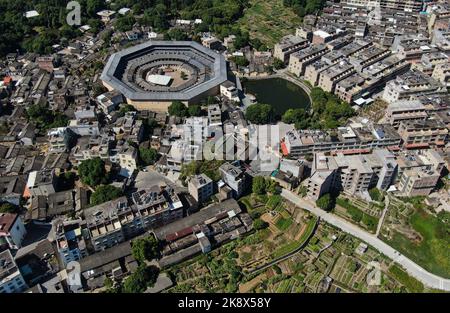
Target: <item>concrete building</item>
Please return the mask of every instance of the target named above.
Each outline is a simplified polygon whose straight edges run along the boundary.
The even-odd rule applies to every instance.
[[[290,72],[298,76],[304,76],[305,72],[307,66],[313,63],[327,53],[328,51],[325,45],[319,44],[321,45],[314,45],[299,51],[291,54],[290,57],[289,64],[288,68]]]
[[[322,153],[315,153],[313,161],[311,168],[311,176],[306,180],[307,188],[307,196],[311,199],[315,201],[325,194],[331,192],[335,186],[337,181],[336,171],[338,167],[333,157],[327,156]]]
[[[27,233],[21,218],[18,214],[12,213],[0,213],[0,248],[12,249],[17,250],[22,246],[22,242],[25,237],[26,233]]]
[[[86,243],[83,237],[81,224],[81,220],[69,221],[64,221],[61,219],[57,219],[53,221],[52,230],[54,234],[56,247],[60,258],[64,266],[73,261],[77,261],[84,257],[88,255],[86,247]]]
[[[202,203],[210,198],[213,193],[213,181],[209,177],[204,174],[201,174],[190,177],[188,181],[188,188],[190,195],[194,197],[197,202]]]
[[[323,55],[321,59],[316,61],[311,64],[306,66],[304,75],[306,80],[308,80],[313,86],[317,86],[319,79],[320,73],[324,71],[333,65],[339,62],[344,56],[338,51],[332,51]]]
[[[401,122],[398,128],[398,132],[402,139],[404,147],[408,149],[415,148],[426,148],[430,146],[443,146],[446,144],[448,132],[446,125],[438,120],[426,119],[428,120],[410,121],[405,121]]]
[[[318,86],[324,90],[330,92],[334,92],[337,83],[342,80],[350,76],[356,72],[355,67],[347,61],[342,60],[339,63],[328,68],[319,74]]]
[[[131,238],[142,232],[144,230],[142,222],[135,210],[132,209],[128,204],[126,197],[121,197],[119,198],[84,210],[83,214],[86,221],[86,227],[89,233],[90,240],[95,251],[101,251],[119,244],[127,239]]]
[[[27,189],[31,196],[47,196],[51,194],[55,193],[56,181],[55,169],[43,169],[43,170],[31,172],[29,175],[27,183]]]
[[[219,167],[219,169],[222,179],[233,191],[233,196],[237,198],[243,194],[246,189],[248,184],[248,180],[246,174],[243,170],[236,166],[229,163],[225,163]]]
[[[282,61],[286,64],[289,62],[290,55],[293,53],[305,48],[309,46],[308,40],[303,38],[292,35],[287,35],[281,39],[279,43],[275,44],[274,49],[274,58],[280,59]]]
[[[138,211],[142,220],[142,224],[145,229],[153,229],[173,222],[183,217],[184,211],[183,205],[177,193],[171,187],[164,187],[154,186],[147,189],[138,191],[132,194],[132,198],[134,205]]]
[[[288,155],[294,158],[313,154],[317,152],[328,152],[335,153],[342,151],[347,154],[357,154],[363,152],[367,153],[374,148],[393,148],[398,149],[401,139],[394,128],[387,124],[379,124],[375,125],[369,124],[355,123],[347,127],[341,127],[331,132],[319,130],[295,130],[287,132],[281,145],[282,150],[284,155]]]
[[[405,34],[407,35],[396,36],[393,43],[391,47],[392,51],[396,53],[399,57],[408,61],[412,63],[418,63],[421,59],[424,54],[432,52],[437,49],[431,48],[431,41],[426,37],[421,35],[411,34]]]
[[[18,268],[15,261],[11,254],[10,250],[6,250],[0,253],[0,293],[18,293],[22,292],[28,288],[23,277]]]
[[[239,101],[238,93],[238,89],[236,88],[235,84],[230,81],[226,81],[220,85],[220,95],[231,101]]]
[[[386,121],[397,129],[402,121],[422,121],[428,118],[426,107],[418,100],[403,100],[390,103],[386,109],[385,116]]]
[[[398,187],[399,191],[404,195],[409,197],[420,196],[425,196],[429,195],[436,186],[440,176],[436,171],[430,170],[418,169],[420,170],[408,170],[404,171],[402,176],[399,182]]]
[[[212,105],[209,105],[208,108],[208,120],[209,126],[217,126],[222,125],[222,114],[221,110],[220,105],[216,104]]]
[[[419,71],[415,70],[411,70],[399,76],[394,80],[391,81],[386,84],[386,87],[383,93],[383,99],[389,103],[394,102],[400,100],[411,100],[415,96],[419,94],[428,94],[438,92],[445,92],[445,87],[434,79],[426,75]]]

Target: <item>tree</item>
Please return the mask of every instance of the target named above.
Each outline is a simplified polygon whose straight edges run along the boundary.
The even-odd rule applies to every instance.
[[[0,205],[0,213],[16,213],[17,211],[17,207],[10,203],[6,202],[1,204]]]
[[[133,273],[124,281],[123,288],[123,293],[140,293],[145,291],[147,287],[152,287],[156,281],[159,273],[159,269],[155,266],[149,266],[147,267],[143,264],[141,264],[134,273]]]
[[[266,191],[266,179],[262,176],[257,176],[253,178],[252,187],[252,192],[258,195],[261,195],[265,193]]]
[[[328,211],[332,209],[332,205],[333,203],[331,195],[328,193],[322,196],[316,201],[316,205],[320,208],[326,211]]]
[[[255,230],[260,230],[268,227],[269,225],[268,223],[264,221],[259,218],[258,218],[253,221],[253,226]]]
[[[184,104],[180,101],[175,101],[168,107],[168,111],[169,115],[174,116],[183,117],[187,117],[189,114],[188,109],[185,104]]]
[[[103,203],[109,201],[116,199],[122,196],[123,195],[122,190],[114,186],[110,185],[101,185],[96,188],[95,192],[91,194],[90,203],[93,205],[98,205]]]
[[[281,69],[283,69],[285,66],[284,62],[281,60],[277,58],[275,58],[273,62],[273,67],[278,70]]]
[[[140,147],[139,150],[139,158],[141,162],[145,165],[149,165],[153,164],[157,161],[158,157],[158,153],[156,149],[152,148],[148,148]]]
[[[132,254],[135,259],[140,263],[142,263],[146,260],[158,259],[160,256],[160,246],[158,240],[154,236],[150,236],[142,239],[137,239],[132,242]]]
[[[188,110],[189,116],[201,116],[202,110],[201,112],[201,107],[198,105],[192,105],[188,107]]]
[[[231,59],[236,65],[240,66],[245,67],[249,65],[249,61],[243,56],[234,56]]]
[[[247,120],[248,120],[252,123],[257,124],[266,124],[271,123],[274,119],[274,110],[271,105],[267,104],[251,104],[246,110],[245,116]]]
[[[80,177],[82,182],[92,187],[102,184],[106,184],[108,180],[104,161],[97,157],[95,158],[82,161],[78,167],[78,174]]]

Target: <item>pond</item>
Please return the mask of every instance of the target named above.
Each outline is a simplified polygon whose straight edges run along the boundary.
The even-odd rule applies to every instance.
[[[276,114],[280,116],[284,114],[284,112],[291,108],[300,108],[309,109],[310,105],[310,101],[306,92],[299,86],[291,82],[281,78],[267,78],[269,79],[255,80],[249,80],[243,83],[245,93],[249,93],[255,96],[258,103],[264,103],[272,105]]]

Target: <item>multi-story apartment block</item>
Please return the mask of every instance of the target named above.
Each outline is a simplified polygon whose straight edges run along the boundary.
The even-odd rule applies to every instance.
[[[219,169],[222,179],[233,191],[233,197],[239,197],[243,194],[247,187],[248,181],[246,174],[243,170],[236,166],[229,163],[225,163],[219,167]]]
[[[350,195],[354,195],[367,196],[367,191],[371,188],[376,187],[382,190],[386,190],[394,182],[397,166],[394,155],[386,149],[375,149],[372,154],[354,155],[346,155],[340,152],[335,156],[326,156],[321,152],[314,155],[311,172],[311,176],[307,181],[307,185],[308,189],[307,194],[311,199],[316,200],[324,194],[334,190],[343,192]]]
[[[213,181],[209,177],[202,173],[203,174],[196,175],[189,178],[188,183],[188,188],[190,195],[194,197],[197,202],[202,203],[210,198],[213,193]]]
[[[210,126],[213,126],[222,125],[222,114],[220,106],[217,104],[213,105],[209,105],[208,108],[208,121]]]
[[[420,63],[415,64],[415,68],[416,68],[424,73],[428,75],[432,75],[434,70],[437,65],[444,64],[449,64],[450,58],[448,55],[442,52],[430,52],[432,53],[423,54]]]
[[[337,83],[342,80],[350,76],[356,72],[354,66],[348,62],[342,59],[339,63],[328,68],[319,74],[318,86],[324,90],[330,92],[334,92]]]
[[[426,107],[418,100],[401,100],[389,104],[386,110],[385,114],[385,118],[387,122],[396,128],[399,126],[402,121],[417,121],[424,120],[428,118]]]
[[[418,63],[421,59],[424,54],[432,52],[437,49],[431,47],[431,42],[428,37],[426,37],[420,34],[419,35],[411,34],[405,34],[407,35],[396,36],[393,43],[391,47],[392,51],[396,53],[399,57],[408,61],[412,63]]]
[[[352,6],[371,9],[378,8],[395,10],[409,12],[419,12],[422,8],[423,4],[423,0],[342,0],[341,3],[348,6]]]
[[[121,197],[87,209],[83,212],[86,222],[86,227],[89,233],[90,240],[95,251],[101,251],[116,245],[141,233],[144,229],[143,225],[138,213],[130,206],[128,204],[126,197]]]
[[[391,81],[386,84],[386,87],[383,93],[383,99],[389,103],[394,102],[400,100],[411,100],[415,96],[421,94],[429,94],[439,92],[445,92],[445,87],[436,80],[426,75],[419,71],[415,70],[411,70],[399,76],[394,80]]]
[[[139,213],[142,220],[142,224],[145,229],[152,229],[163,226],[183,217],[183,205],[177,193],[171,187],[165,187],[153,186],[153,187],[143,190],[138,191],[132,194],[132,199],[135,207]]]
[[[417,170],[408,170],[404,171],[402,176],[400,179],[398,186],[399,191],[406,196],[412,197],[415,196],[425,196],[429,195],[436,186],[440,177],[440,175],[435,170],[429,170],[419,169]]]
[[[426,119],[427,120],[413,121],[402,121],[398,128],[398,132],[402,139],[404,147],[408,149],[411,148],[426,148],[430,146],[444,146],[447,140],[448,130],[445,124],[438,120]]]
[[[137,168],[138,150],[127,142],[126,142],[111,150],[110,161],[117,164],[120,166],[120,170],[119,175],[126,177],[131,177],[133,173]]]
[[[79,162],[97,157],[101,158],[103,160],[108,160],[110,157],[111,144],[112,144],[114,138],[106,134],[102,134],[99,136],[83,137],[78,140],[78,145],[74,149],[72,154],[74,159],[74,164]]]
[[[433,31],[433,35],[432,44],[436,45],[439,50],[449,54],[450,50],[450,30],[448,25],[446,28],[436,29]]]
[[[327,27],[327,28],[315,30],[313,33],[312,42],[314,45],[323,44],[327,43],[339,37],[346,35],[348,33],[344,30],[339,28],[329,27]]]
[[[375,125],[369,124],[364,125],[359,123],[355,123],[347,127],[341,127],[330,132],[318,130],[295,130],[287,132],[281,145],[284,154],[296,158],[318,152],[327,152],[336,153],[343,150],[347,154],[357,154],[362,152],[369,153],[370,149],[388,147],[386,148],[397,149],[401,141],[400,137],[393,127],[387,124],[379,124]]]
[[[316,86],[318,83],[320,73],[324,71],[330,67],[335,64],[344,57],[339,51],[332,51],[325,54],[321,59],[316,61],[309,65],[305,69],[305,79],[309,81],[312,85]]]
[[[22,246],[22,242],[25,237],[27,233],[21,218],[18,214],[14,213],[0,213],[0,251],[2,248],[18,250]]]
[[[22,292],[28,288],[28,287],[22,275],[19,270],[17,265],[12,256],[10,250],[6,250],[0,253],[0,293],[18,293]]]
[[[53,228],[54,238],[59,256],[64,266],[73,261],[76,261],[88,255],[86,247],[86,243],[82,234],[82,220],[68,221],[64,221],[61,219],[57,219],[53,221]]]
[[[283,61],[283,62],[287,64],[289,60],[290,55],[295,52],[305,48],[309,46],[309,40],[305,39],[292,35],[288,35],[283,37],[279,43],[275,44],[274,51],[274,57],[279,59]]]
[[[424,170],[428,171],[432,170],[440,174],[445,166],[445,162],[441,155],[437,151],[433,149],[422,149],[420,150],[405,150],[398,153],[396,157],[396,161],[398,165],[398,174],[395,180],[398,182],[402,176],[405,171],[410,170]]]
[[[289,65],[288,68],[290,72],[298,76],[304,75],[306,67],[314,62],[319,59],[328,52],[327,48],[322,44],[314,45],[307,48],[294,53],[290,55]]]
[[[336,171],[338,167],[333,157],[326,156],[322,153],[315,153],[313,161],[311,168],[311,173],[310,177],[306,180],[307,188],[307,195],[310,199],[315,200],[319,199],[323,195],[330,192],[334,187],[336,185],[337,179]]]

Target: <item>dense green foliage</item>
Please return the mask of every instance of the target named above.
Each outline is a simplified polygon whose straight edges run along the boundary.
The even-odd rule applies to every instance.
[[[197,25],[197,31],[213,31],[223,36],[234,34],[240,35],[239,28],[233,25],[236,20],[242,16],[245,8],[248,4],[248,0],[189,0],[185,1],[173,0],[119,0],[109,4],[104,0],[78,0],[81,6],[82,24],[90,25],[94,33],[98,32],[102,26],[100,19],[96,14],[100,10],[108,8],[115,10],[125,7],[132,8],[133,13],[118,17],[113,25],[120,31],[129,31],[135,22],[145,26],[150,26],[159,32],[167,30],[170,26],[169,21],[177,18],[190,19],[201,18],[204,23]],[[53,44],[74,38],[81,34],[77,26],[72,27],[66,24],[67,6],[68,0],[18,0],[14,1],[0,0],[0,56],[20,49],[45,54],[51,53]],[[22,14],[29,10],[37,10],[41,15],[28,19]],[[169,37],[179,38],[180,32],[171,30]],[[238,45],[246,39],[244,35],[243,39],[238,38]]]
[[[188,112],[189,116],[200,116],[202,115],[202,111],[200,106],[198,105],[190,105],[188,108]]]
[[[244,67],[249,65],[249,61],[243,56],[234,56],[230,58],[232,62],[234,62],[236,65]]]
[[[316,205],[320,208],[326,211],[328,211],[332,209],[333,205],[333,200],[330,194],[328,193],[323,195],[316,201]]]
[[[59,112],[55,112],[50,110],[47,105],[40,104],[36,104],[30,106],[26,111],[28,119],[35,124],[38,129],[46,130],[52,128],[63,127],[67,126],[68,122],[68,118],[63,114]]]
[[[203,173],[213,180],[215,182],[219,181],[221,177],[218,168],[223,164],[224,160],[196,160],[189,163],[184,163],[181,168],[181,172],[180,177],[181,181],[185,183],[187,177]]]
[[[424,285],[419,281],[413,277],[409,276],[407,272],[406,272],[401,268],[398,265],[394,264],[389,268],[389,272],[403,285],[404,285],[409,292],[418,293],[423,292],[424,288]]]
[[[5,202],[0,204],[0,213],[16,213],[17,211],[17,207],[12,204]]]
[[[151,261],[153,259],[160,257],[160,246],[158,240],[154,236],[150,236],[146,238],[140,238],[132,241],[132,254],[135,259],[141,264],[145,262],[145,260]]]
[[[275,58],[273,62],[273,67],[278,70],[284,68],[285,66],[284,62],[281,60],[277,58]]]
[[[292,7],[295,13],[301,17],[304,17],[305,15],[312,14],[316,13],[319,10],[323,8],[326,2],[326,0],[283,0],[283,3],[285,6]]]
[[[275,118],[275,115],[274,110],[272,106],[268,104],[251,104],[246,110],[245,116],[247,120],[248,120],[252,123],[257,124],[267,124],[273,122]]]
[[[110,185],[101,185],[96,188],[95,192],[91,194],[90,203],[93,205],[98,205],[108,201],[114,200],[114,199],[118,198],[123,195],[122,190],[114,186]]]
[[[102,184],[107,184],[108,180],[104,161],[97,157],[95,158],[82,161],[78,167],[78,174],[80,177],[82,182],[93,187]]]
[[[269,224],[261,219],[260,218],[256,218],[253,222],[253,228],[257,230],[263,229],[269,227]]]
[[[123,293],[141,293],[145,291],[148,287],[152,287],[156,281],[159,274],[159,269],[155,266],[148,266],[148,267],[143,264],[141,264],[134,273],[133,273],[124,281],[123,286]]]
[[[262,176],[257,176],[253,178],[252,185],[252,192],[258,195],[262,195],[267,193],[268,192],[274,194],[279,194],[280,192],[280,187],[278,183],[274,180],[273,180],[269,177],[266,178]]]
[[[148,148],[140,147],[139,150],[139,156],[140,162],[144,165],[151,165],[155,163],[157,161],[158,157],[158,151],[153,148]]]
[[[343,125],[347,121],[349,117],[353,116],[355,113],[352,107],[346,102],[341,100],[336,96],[330,93],[323,91],[319,86],[311,89],[312,108],[311,112],[307,112],[303,109],[290,109],[286,111],[282,117],[282,121],[291,124],[295,124],[296,129],[304,129],[308,128],[321,129],[332,129]]]
[[[189,116],[189,114],[188,107],[180,101],[174,101],[168,108],[168,114],[172,116],[185,117]]]
[[[384,196],[381,191],[377,188],[373,188],[368,191],[370,196],[372,200],[376,201],[380,201],[380,202],[384,200]]]

